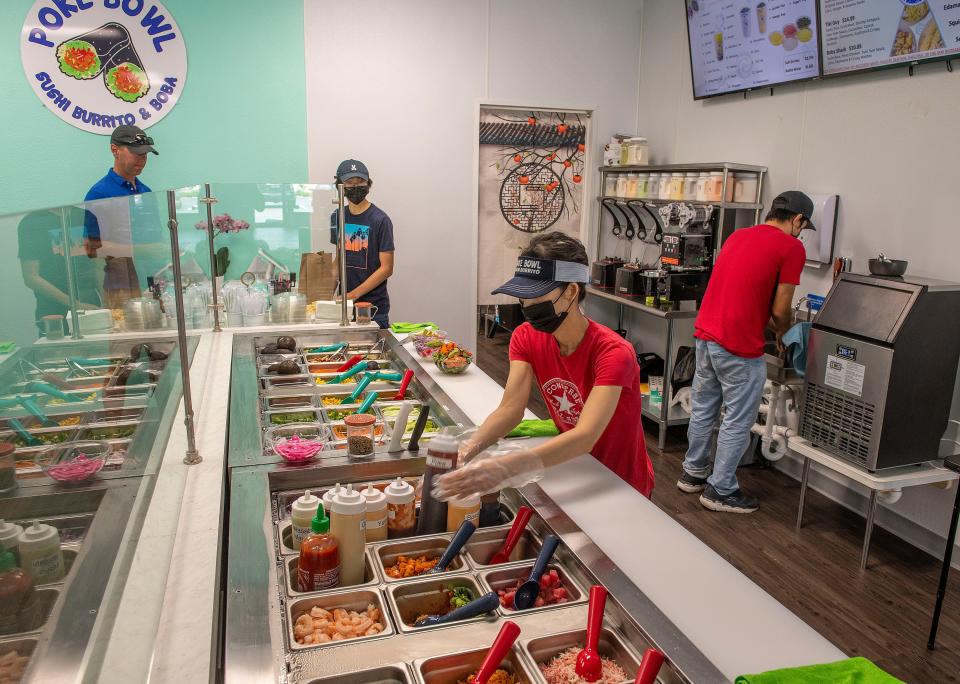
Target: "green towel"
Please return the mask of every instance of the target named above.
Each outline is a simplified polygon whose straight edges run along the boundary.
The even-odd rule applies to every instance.
[[[435,323],[429,322],[420,323],[402,322],[394,322],[390,327],[393,332],[399,334],[404,334],[424,331],[425,330],[435,330],[439,327]]]
[[[558,435],[559,431],[552,420],[527,419],[522,421],[518,426],[507,435],[507,437],[545,437]]]
[[[0,353],[7,353],[11,352],[15,349],[16,345],[15,341],[0,341]]]
[[[866,658],[856,657],[839,662],[775,670],[759,674],[737,676],[734,684],[905,684],[886,673]]]

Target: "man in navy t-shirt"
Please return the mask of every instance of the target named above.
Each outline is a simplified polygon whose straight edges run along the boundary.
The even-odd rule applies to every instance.
[[[346,297],[355,302],[367,302],[378,308],[373,320],[382,328],[388,328],[390,303],[387,288],[387,279],[393,274],[394,250],[393,224],[387,214],[366,199],[372,183],[367,168],[363,163],[353,159],[342,161],[337,170],[337,180],[344,184],[344,194],[348,202],[344,219],[345,233]],[[331,241],[336,245],[338,240],[338,215],[335,211],[331,217]]]

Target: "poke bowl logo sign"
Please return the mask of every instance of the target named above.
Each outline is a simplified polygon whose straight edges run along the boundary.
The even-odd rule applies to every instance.
[[[161,3],[148,0],[37,0],[28,14],[21,31],[21,58],[27,80],[44,105],[61,119],[81,130],[108,136],[118,125],[134,125],[145,129],[163,118],[176,104],[185,84],[187,72],[186,48],[180,30],[171,14]]]

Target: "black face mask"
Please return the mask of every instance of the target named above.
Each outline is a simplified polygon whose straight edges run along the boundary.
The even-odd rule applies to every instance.
[[[344,188],[344,196],[353,204],[357,205],[363,202],[369,191],[369,186],[349,186]]]
[[[567,317],[568,312],[564,311],[558,314],[555,310],[555,304],[563,295],[563,291],[553,302],[547,301],[521,307],[522,313],[524,317],[531,325],[536,330],[550,334],[556,331]]]

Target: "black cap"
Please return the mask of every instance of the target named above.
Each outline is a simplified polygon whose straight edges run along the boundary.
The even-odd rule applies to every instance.
[[[777,196],[773,201],[771,206],[771,210],[783,209],[792,213],[801,215],[807,222],[806,228],[816,231],[816,227],[812,222],[811,218],[814,211],[814,203],[805,193],[798,191],[786,191]]]
[[[111,144],[126,146],[135,154],[141,155],[149,152],[158,153],[153,146],[154,142],[152,138],[146,135],[144,131],[138,127],[127,125],[121,125],[114,129],[111,135]]]
[[[353,159],[348,159],[341,162],[337,169],[336,176],[338,180],[342,182],[351,178],[360,178],[369,182],[369,173],[367,167],[360,161]]]
[[[517,260],[515,276],[490,294],[502,294],[523,299],[535,299],[569,283],[586,284],[589,280],[589,269],[586,265],[575,262],[558,261],[520,255]]]

